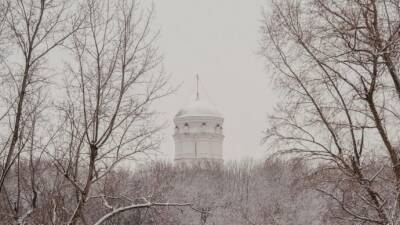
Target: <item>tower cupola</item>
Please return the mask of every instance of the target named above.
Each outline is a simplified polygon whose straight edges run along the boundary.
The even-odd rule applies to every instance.
[[[207,163],[223,163],[223,141],[224,137],[223,132],[223,125],[224,119],[221,113],[209,102],[200,98],[198,90],[198,77],[197,79],[197,94],[196,99],[185,107],[178,111],[174,118],[175,130],[173,137],[175,141],[175,164],[184,164],[188,165]]]

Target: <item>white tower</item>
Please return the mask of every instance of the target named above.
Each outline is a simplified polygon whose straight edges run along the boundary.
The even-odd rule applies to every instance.
[[[179,111],[174,118],[175,128],[175,132],[173,136],[175,141],[175,164],[184,164],[189,165],[202,164],[206,162],[211,163],[223,163],[223,142],[224,136],[222,130],[223,122],[224,120],[221,114],[208,102],[202,99],[200,99],[198,91],[198,76],[197,78],[197,96],[194,102],[191,103]]]

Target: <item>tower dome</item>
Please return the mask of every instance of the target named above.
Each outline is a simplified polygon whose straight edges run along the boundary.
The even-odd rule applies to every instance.
[[[199,98],[198,89],[197,87],[197,95],[196,99],[185,107],[178,111],[174,118],[175,132],[173,136],[175,141],[175,164],[196,165],[200,165],[206,163],[216,163],[221,164],[223,161],[223,141],[224,137],[223,132],[223,125],[224,119],[221,113],[207,101]]]
[[[222,116],[216,108],[212,106],[209,102],[197,98],[197,99],[185,107],[178,111],[179,112],[175,115],[175,119],[181,118],[192,117],[199,117],[197,116],[204,117],[211,117],[222,118]]]

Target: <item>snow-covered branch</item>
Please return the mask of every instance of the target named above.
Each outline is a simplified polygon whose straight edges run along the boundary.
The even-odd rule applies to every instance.
[[[114,208],[105,200],[105,196],[103,199],[109,209],[110,207],[114,209],[113,210],[105,215],[97,221],[94,225],[100,225],[102,224],[109,219],[122,213],[130,210],[142,208],[157,207],[171,207],[169,206],[176,207],[183,207],[192,206],[192,204],[188,203],[163,203],[151,202],[144,198],[145,203],[136,204],[132,204],[128,206],[118,208]]]
[[[24,225],[25,223],[25,219],[29,217],[33,212],[33,209],[28,210],[27,212],[17,219],[17,225]]]

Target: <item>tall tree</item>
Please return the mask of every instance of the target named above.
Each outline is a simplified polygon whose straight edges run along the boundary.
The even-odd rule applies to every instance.
[[[7,12],[1,20],[0,28],[9,33],[8,42],[9,47],[14,50],[8,60],[2,60],[2,66],[6,71],[2,80],[2,105],[4,114],[1,118],[1,122],[5,129],[2,133],[3,137],[1,149],[0,153],[2,161],[0,165],[0,193],[3,189],[4,183],[8,173],[18,157],[22,149],[17,149],[18,142],[24,131],[22,128],[30,113],[28,109],[30,103],[35,101],[29,98],[35,95],[35,91],[41,86],[46,79],[47,75],[43,73],[44,63],[47,55],[53,50],[60,45],[79,28],[80,21],[69,13],[70,6],[68,1],[50,0],[31,1],[25,0],[11,1],[7,0],[2,2],[7,8]]]
[[[69,221],[61,221],[72,225],[81,221],[85,223],[85,206],[87,202],[94,199],[90,195],[94,185],[100,181],[123,161],[129,159],[134,159],[137,154],[155,150],[159,143],[157,133],[161,127],[155,123],[155,114],[152,110],[152,105],[156,100],[169,94],[170,90],[167,85],[167,78],[160,67],[161,58],[154,43],[159,33],[151,29],[153,17],[153,8],[141,11],[136,1],[112,1],[86,0],[84,7],[86,17],[82,29],[73,34],[70,52],[73,59],[67,66],[66,89],[67,100],[62,103],[59,108],[64,118],[63,131],[59,133],[55,149],[52,153],[57,168],[73,186],[76,199],[76,204],[71,210]],[[145,206],[152,203],[144,202]]]
[[[331,184],[318,189],[332,198],[353,221],[361,221],[372,224],[397,224],[400,204],[399,194],[400,174],[399,154],[397,148],[399,121],[399,99],[398,70],[395,65],[398,58],[398,51],[400,20],[399,1],[375,0],[336,1],[324,0],[309,0],[305,1],[286,0],[272,2],[272,15],[265,16],[263,28],[263,39],[262,53],[276,72],[274,78],[278,87],[282,87],[285,99],[277,110],[275,115],[271,116],[271,128],[267,130],[266,140],[281,152],[297,153],[327,164],[322,172],[329,168],[338,172],[340,179],[325,181]],[[373,166],[378,160],[371,157],[375,155],[384,157],[379,162],[382,167]]]

